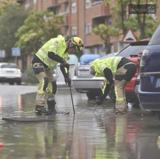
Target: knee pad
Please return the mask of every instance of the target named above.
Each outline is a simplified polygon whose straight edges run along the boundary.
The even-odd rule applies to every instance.
[[[40,74],[38,73],[44,72],[44,66],[40,63],[33,63],[32,68],[32,69],[35,74]]]

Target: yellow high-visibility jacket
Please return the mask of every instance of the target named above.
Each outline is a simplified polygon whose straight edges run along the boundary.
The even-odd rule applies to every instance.
[[[99,59],[94,60],[91,64],[91,70],[92,68],[95,72],[96,73],[95,76],[104,76],[104,73],[103,72],[105,68],[106,68],[110,69],[113,75],[114,76],[117,70],[117,67],[122,58],[123,57],[117,56],[112,56],[114,57],[110,57]]]
[[[48,52],[54,52],[52,53],[56,54],[66,60],[67,60],[68,56],[68,53],[66,52],[65,51],[67,47],[65,40],[65,38],[61,35],[59,35],[55,38],[53,38],[48,41],[39,49],[37,53],[34,54],[45,64],[50,68],[53,68],[56,64],[57,66],[57,62],[53,60],[48,57]]]

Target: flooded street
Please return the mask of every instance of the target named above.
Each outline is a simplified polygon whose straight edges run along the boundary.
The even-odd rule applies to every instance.
[[[18,122],[7,122],[0,119],[0,159],[160,159],[160,120],[151,113],[146,113],[142,115],[139,109],[132,110],[125,115],[115,115],[113,112],[113,105],[110,101],[106,101],[104,105],[100,106],[96,105],[93,101],[88,101],[86,95],[77,93],[73,90],[73,96],[75,111],[75,117],[73,114],[73,110],[69,88],[59,88],[56,96],[57,108],[58,111],[65,111],[71,113],[68,115],[59,114],[55,116],[55,120],[51,122],[22,123]],[[35,93],[36,87],[32,86],[18,86],[0,85],[0,113],[1,117],[8,114],[18,114],[22,112],[31,112],[34,108]]]

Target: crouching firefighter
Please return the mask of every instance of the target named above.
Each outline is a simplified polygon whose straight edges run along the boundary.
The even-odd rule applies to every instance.
[[[38,116],[43,114],[47,115],[51,115],[56,113],[56,111],[55,104],[56,106],[55,97],[57,86],[56,81],[53,76],[53,69],[56,67],[57,63],[60,63],[60,68],[63,74],[66,83],[69,87],[71,85],[71,81],[69,75],[69,65],[66,61],[70,57],[67,55],[72,54],[79,53],[81,52],[83,47],[83,43],[81,39],[78,37],[73,37],[67,39],[67,40],[61,35],[59,35],[55,38],[53,38],[48,41],[35,53],[33,57],[32,64],[33,71],[35,75],[38,80],[39,84],[38,83],[38,88],[36,96],[36,101],[35,112]],[[48,108],[47,110],[46,106],[47,104]]]
[[[123,113],[127,112],[127,104],[125,96],[125,86],[129,80],[130,81],[136,72],[137,66],[127,58],[118,56],[113,56],[115,57],[110,57],[96,60],[91,63],[91,74],[95,75],[96,76],[104,76],[108,82],[105,89],[104,93],[100,98],[100,100],[104,100],[105,98],[108,94],[110,90],[114,83],[115,99],[116,97],[115,106],[115,112],[118,113]]]

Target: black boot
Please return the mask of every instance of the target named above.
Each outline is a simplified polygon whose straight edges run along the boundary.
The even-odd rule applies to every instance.
[[[44,106],[36,105],[35,110],[36,115],[40,115],[48,113],[47,112],[46,108]]]
[[[56,109],[55,108],[56,103],[55,100],[47,100],[48,110],[47,116],[48,115],[52,115],[57,113]]]

